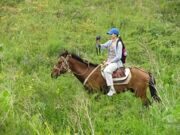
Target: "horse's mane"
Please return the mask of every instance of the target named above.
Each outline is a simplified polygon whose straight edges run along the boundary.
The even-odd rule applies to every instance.
[[[67,56],[69,53],[72,57],[73,58],[87,65],[94,66],[95,66],[95,67],[99,65],[97,64],[96,64],[89,62],[88,61],[83,59],[79,56],[73,53],[70,53],[66,51],[62,53],[58,56]]]

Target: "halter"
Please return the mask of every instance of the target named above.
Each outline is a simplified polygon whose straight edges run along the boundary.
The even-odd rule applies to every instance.
[[[69,64],[68,63],[69,57],[68,56],[66,57],[61,56],[58,61],[61,59],[63,60],[61,66],[60,67],[54,66],[54,69],[58,70],[59,73],[60,71],[63,67],[66,71],[70,72]]]
[[[69,57],[72,55],[68,55],[65,57],[61,56],[60,58],[63,60],[61,66],[59,67],[55,66],[54,68],[58,70],[59,73],[60,71],[63,67],[66,71],[71,72],[74,74],[79,75],[79,76],[83,75],[87,73],[89,69],[89,63],[88,61],[88,66],[86,70],[81,74],[76,73],[71,70],[69,64],[68,60],[69,62]]]
[[[59,73],[60,71],[63,67],[66,71],[71,72],[74,74],[81,76],[87,73],[89,69],[89,63],[88,61],[88,66],[86,70],[81,74],[76,73],[71,70],[68,62],[69,58],[71,55],[67,55],[66,57],[61,56],[60,58],[63,60],[60,68],[59,69],[56,65],[54,68],[58,70]],[[101,66],[103,66],[101,64],[99,65],[94,69],[92,69],[94,70],[90,72],[90,73],[85,79],[83,83],[84,86],[88,80],[93,73]]]

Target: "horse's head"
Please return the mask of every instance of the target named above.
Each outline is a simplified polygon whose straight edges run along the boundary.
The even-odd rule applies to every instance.
[[[70,55],[66,55],[68,54],[64,55],[61,55],[58,60],[57,64],[53,67],[51,74],[52,79],[53,78],[56,78],[62,74],[66,73],[69,69],[69,65],[68,62]]]

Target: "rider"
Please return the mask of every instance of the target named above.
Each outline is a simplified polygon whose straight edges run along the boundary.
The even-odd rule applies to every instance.
[[[105,48],[108,49],[108,58],[106,62],[105,63],[106,66],[104,70],[104,73],[107,85],[109,89],[109,92],[106,94],[109,96],[111,96],[116,93],[115,89],[113,85],[112,73],[120,67],[123,67],[123,64],[121,60],[122,54],[122,42],[120,41],[118,42],[119,30],[117,28],[113,28],[111,29],[106,33],[111,36],[111,39],[106,42],[107,43],[101,44],[100,43],[101,48]],[[118,43],[118,44],[116,47],[117,41]]]

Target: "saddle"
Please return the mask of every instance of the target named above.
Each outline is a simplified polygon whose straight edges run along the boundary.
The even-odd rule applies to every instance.
[[[125,67],[121,67],[119,68],[115,71],[113,72],[112,77],[115,78],[119,78],[127,76],[125,74]]]
[[[115,71],[114,71],[112,75],[113,79],[114,86],[115,85],[117,85],[128,84],[131,78],[131,73],[129,68],[122,67],[120,68],[119,68]],[[104,75],[103,69],[102,71],[101,69],[101,73],[104,78],[105,78]]]

